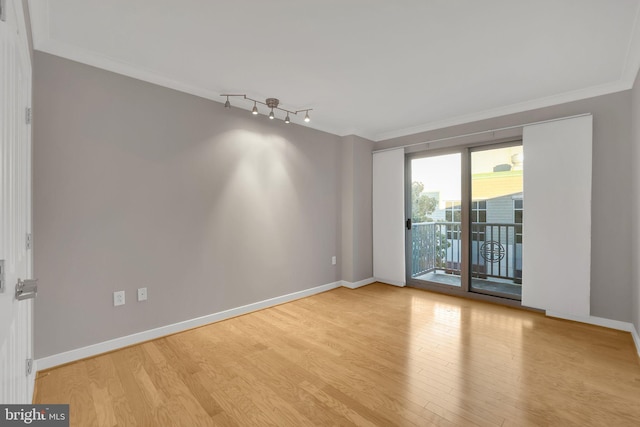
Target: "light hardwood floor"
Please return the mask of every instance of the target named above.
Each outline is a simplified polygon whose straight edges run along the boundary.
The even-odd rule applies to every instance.
[[[339,289],[38,373],[34,403],[70,403],[71,426],[291,426],[324,425],[392,426],[396,425],[491,426],[640,426],[640,361],[629,333],[549,318],[536,313],[412,289],[375,284],[355,290]]]

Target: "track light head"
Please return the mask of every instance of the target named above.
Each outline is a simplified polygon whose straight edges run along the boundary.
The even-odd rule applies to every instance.
[[[258,115],[258,111],[257,107],[256,102],[254,102],[254,106],[252,110],[252,114],[254,115]]]
[[[290,119],[288,111],[287,114],[285,118],[284,122],[288,124],[290,123]]]
[[[230,108],[231,106],[229,99],[228,95],[225,103],[224,106],[226,108]]]
[[[273,120],[275,116],[274,115],[273,108],[272,108],[270,113],[269,115],[269,119]]]
[[[307,110],[305,116],[304,121],[308,123],[309,121],[310,123],[310,118]]]

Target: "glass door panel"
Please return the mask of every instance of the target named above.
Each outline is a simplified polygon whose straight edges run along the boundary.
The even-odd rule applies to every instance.
[[[522,283],[522,243],[523,195],[523,153],[521,145],[489,149],[471,152],[471,185],[470,238],[470,291],[488,294],[520,300]]]
[[[461,287],[461,273],[463,252],[461,241],[462,237],[461,214],[461,153],[450,154],[411,159],[411,228],[411,258],[409,264],[411,279],[455,287]]]

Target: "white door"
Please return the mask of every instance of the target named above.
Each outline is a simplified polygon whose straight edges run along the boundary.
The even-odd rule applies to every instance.
[[[27,110],[30,106],[31,92],[31,66],[21,0],[0,0],[2,7],[0,26],[0,262],[2,266],[2,289],[0,293],[0,403],[31,403],[33,388],[34,373],[27,374],[27,361],[32,358],[32,321],[33,299],[18,301],[15,297],[15,289],[18,279],[30,279],[32,272],[31,244],[26,242],[31,232],[31,133]]]

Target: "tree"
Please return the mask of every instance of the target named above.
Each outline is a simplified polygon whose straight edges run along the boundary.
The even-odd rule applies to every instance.
[[[447,233],[443,232],[443,228],[439,227],[435,224],[425,224],[414,229],[413,237],[414,243],[414,248],[420,247],[419,251],[425,251],[425,256],[429,253],[433,255],[434,266],[441,269],[446,269],[446,263],[447,249],[452,245],[447,239]],[[415,180],[412,184],[412,221],[414,224],[435,221],[429,215],[433,213],[438,207],[438,201],[435,197],[431,197],[424,193],[424,184]]]
[[[424,191],[424,183],[415,181],[412,184],[412,221],[416,223],[423,222],[429,222],[434,220],[429,215],[435,211],[438,204],[438,200],[423,193]]]

